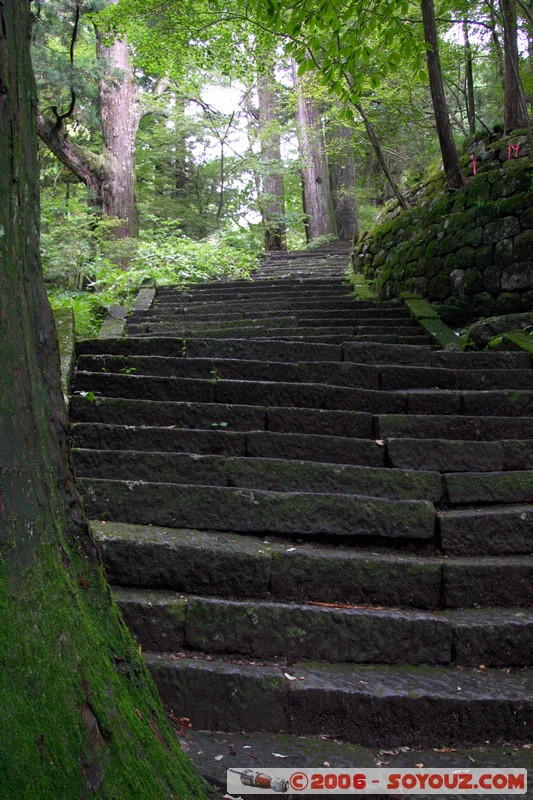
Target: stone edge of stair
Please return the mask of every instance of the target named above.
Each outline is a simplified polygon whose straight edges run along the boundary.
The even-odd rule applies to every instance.
[[[446,350],[460,350],[460,338],[439,318],[438,314],[431,304],[418,295],[403,295],[402,298],[405,305],[419,324],[436,342],[440,346]]]

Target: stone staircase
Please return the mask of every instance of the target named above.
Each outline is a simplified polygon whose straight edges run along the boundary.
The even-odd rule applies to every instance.
[[[354,301],[345,278],[347,249],[334,244],[312,252],[271,255],[251,281],[221,281],[181,291],[161,287],[150,310],[130,315],[127,338],[81,341],[71,403],[77,475],[118,603],[143,649],[164,700],[176,718],[189,717],[194,730],[321,736],[369,747],[446,747],[528,741],[533,733],[533,556],[533,374],[528,355],[519,352],[463,353],[440,351],[399,302]]]

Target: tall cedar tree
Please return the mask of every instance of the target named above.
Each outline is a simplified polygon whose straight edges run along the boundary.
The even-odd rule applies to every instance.
[[[60,386],[58,344],[39,261],[39,214],[35,85],[30,60],[30,4],[21,0],[2,0],[0,7],[0,275],[0,613],[0,723],[3,734],[0,750],[0,797],[21,800],[51,800],[92,797],[127,800],[201,800],[207,797],[203,784],[181,751],[175,733],[169,728],[154,687],[137,648],[113,604],[92,536],[77,494],[68,451],[66,411]]]

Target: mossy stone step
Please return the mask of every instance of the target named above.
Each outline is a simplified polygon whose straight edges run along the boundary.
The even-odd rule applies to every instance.
[[[317,408],[336,410],[372,411],[385,414],[405,411],[407,398],[401,394],[390,393],[369,389],[356,389],[319,383],[293,383],[289,382],[161,377],[129,374],[77,372],[74,384],[74,393],[89,392],[107,397],[112,396],[135,399],[149,398],[161,401],[183,401],[248,405],[266,405]]]
[[[326,665],[297,663],[289,668],[297,680],[291,681],[285,677],[286,667],[263,666],[225,661],[179,658],[157,654],[145,654],[145,661],[151,671],[165,703],[173,709],[176,715],[189,717],[194,728],[233,731],[258,730],[288,732],[301,735],[325,735],[366,746],[398,746],[408,742],[412,746],[443,746],[508,741],[528,741],[533,723],[532,673],[503,674],[493,670],[478,672],[443,667],[355,666],[351,664]]]
[[[155,356],[145,357],[137,356],[83,355],[78,358],[78,371],[85,372],[129,373],[134,375],[213,379],[238,379],[251,381],[310,382],[352,387],[378,389],[380,381],[380,368],[372,365],[359,365],[341,362],[321,362],[317,361],[299,362],[264,361],[232,359],[192,359],[187,357],[175,358]]]
[[[389,769],[416,768],[420,763],[433,768],[464,768],[467,764],[472,768],[498,767],[529,770],[528,781],[530,786],[533,779],[533,755],[530,750],[519,745],[483,746],[468,749],[450,748],[419,749],[404,745],[399,748],[391,748],[388,753],[321,737],[301,736],[278,733],[253,733],[188,731],[181,745],[207,781],[226,792],[228,768],[251,769],[254,773],[260,767],[274,773],[279,765],[295,769],[323,767],[327,765],[334,769],[350,768],[375,768],[382,765]],[[314,800],[329,800],[330,794],[313,794]],[[477,800],[491,800],[495,795],[476,795]],[[406,800],[415,800],[421,795],[401,795]],[[272,800],[280,795],[264,793],[263,797]],[[527,792],[524,800],[531,800],[531,791]],[[273,753],[281,754],[286,757],[281,760]],[[386,796],[384,800],[392,800],[392,796]]]
[[[455,414],[445,415],[421,414],[402,415],[377,415],[377,428],[380,438],[385,439],[396,438],[447,439],[451,441],[464,440],[484,441],[483,442],[514,439],[520,440],[533,439],[533,416],[514,417],[498,416],[463,416]]]
[[[75,449],[74,453],[76,472],[79,477],[132,481],[145,481],[167,483],[182,483],[209,486],[223,486],[275,491],[354,494],[391,499],[441,501],[443,488],[441,475],[435,472],[407,471],[384,468],[359,467],[282,459],[229,458],[222,456],[203,456],[179,453],[85,449]]]
[[[527,471],[489,472],[469,472],[461,474],[448,474],[444,476],[448,500],[452,505],[462,504],[527,503],[533,501],[533,470]]]
[[[406,310],[399,308],[358,308],[355,302],[349,301],[335,301],[330,304],[319,301],[314,301],[307,303],[292,301],[258,304],[252,301],[237,303],[204,303],[155,306],[146,311],[135,311],[128,317],[132,321],[139,319],[150,319],[154,317],[178,316],[194,319],[222,319],[276,317],[292,314],[307,316],[311,314],[319,314],[321,318],[335,318],[341,314],[348,314],[359,319],[382,319],[403,321],[410,318]]]
[[[351,464],[362,466],[381,467],[385,465],[385,448],[374,440],[312,434],[286,433],[262,430],[246,432],[221,429],[199,429],[105,424],[101,423],[75,423],[72,430],[75,446],[83,448],[109,450],[133,450],[237,456],[245,456],[261,458],[288,458],[326,463]]]
[[[469,438],[458,440],[423,438],[387,438],[385,445],[388,464],[397,468],[435,470],[442,472],[469,472],[520,471],[533,469],[533,439],[522,440],[517,432],[516,439],[509,438],[496,441],[476,441]],[[411,437],[415,433],[410,431]]]
[[[478,667],[525,667],[533,665],[533,611],[526,609],[469,609],[458,611],[427,612],[381,608],[289,603],[254,600],[241,601],[132,589],[114,588],[114,596],[130,628],[144,651],[170,652],[185,649],[213,654],[233,653],[250,658],[265,659],[280,657],[289,660],[301,659],[334,663],[338,662],[404,664],[449,664]]]
[[[209,357],[266,360],[295,361],[317,360],[322,361],[342,361],[342,348],[337,345],[279,341],[268,339],[215,339],[203,337],[180,338],[168,337],[129,337],[113,339],[91,339],[78,342],[77,351],[79,355],[86,354],[149,355],[176,357],[184,356],[191,357]]]
[[[380,388],[384,390],[395,390],[417,388],[442,388],[456,390],[470,390],[519,389],[524,390],[533,389],[533,370],[502,370],[498,369],[482,370],[465,370],[430,367],[416,367],[392,366],[381,370]]]
[[[79,478],[79,485],[90,515],[97,518],[106,518],[136,524],[153,524],[249,533],[286,534],[300,537],[319,536],[378,539],[407,539],[415,541],[433,541],[435,530],[435,511],[432,503],[421,500],[395,500],[347,494],[266,491],[253,489],[91,478]]]
[[[303,325],[297,321],[283,318],[268,321],[268,325],[258,325],[257,320],[229,321],[223,325],[218,324],[190,323],[178,318],[168,322],[148,321],[141,323],[128,323],[128,331],[135,335],[145,333],[167,334],[173,332],[178,338],[201,332],[211,336],[243,337],[244,336],[274,338],[304,338],[331,336],[340,337],[340,342],[353,336],[393,336],[399,338],[415,336],[425,337],[418,326],[395,326],[391,328],[379,324],[371,325],[358,325],[351,321],[340,319],[337,324],[329,319],[323,326],[319,326],[320,320],[314,320],[317,327]]]
[[[497,505],[486,508],[471,508],[440,511],[438,517],[441,544],[445,553],[456,555],[469,555],[473,554],[486,555],[525,554],[533,552],[533,504],[523,504],[512,506]],[[530,493],[529,500],[533,499]]]
[[[533,602],[533,556],[473,558],[411,555],[385,548],[358,549],[297,542],[277,537],[262,538],[231,533],[174,529],[170,527],[133,525],[114,522],[92,521],[92,527],[101,549],[108,578],[113,585],[168,590],[218,597],[249,599],[268,598],[285,602],[306,603],[310,601],[428,609],[461,609],[475,606],[509,608],[530,606]]]

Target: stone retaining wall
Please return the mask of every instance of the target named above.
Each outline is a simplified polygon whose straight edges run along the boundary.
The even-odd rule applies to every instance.
[[[372,280],[379,298],[387,299],[405,292],[415,292],[440,306],[442,319],[452,324],[487,316],[533,310],[533,165],[525,137],[511,137],[494,143],[480,143],[462,158],[465,171],[473,167],[472,155],[476,156],[477,176],[470,175],[467,186],[457,191],[435,191],[437,178],[433,177],[431,186],[426,185],[425,192],[418,187],[413,198],[418,204],[405,212],[393,207],[381,217],[375,227],[359,236],[352,258],[355,271]],[[508,144],[517,142],[520,146],[519,157],[508,159]]]

